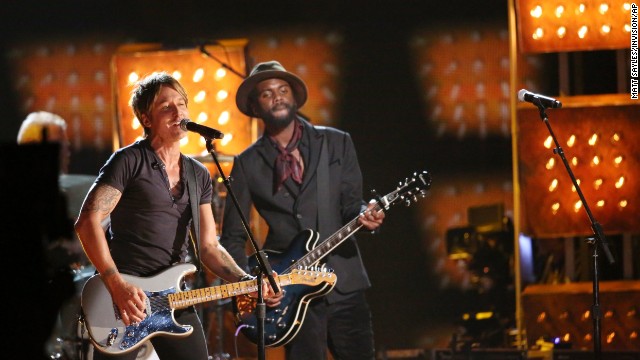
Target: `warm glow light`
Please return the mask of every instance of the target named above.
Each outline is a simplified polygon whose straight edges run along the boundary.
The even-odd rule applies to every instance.
[[[194,102],[200,104],[198,103],[202,103],[205,99],[206,97],[206,93],[204,90],[200,90],[194,97]]]
[[[616,181],[615,186],[615,187],[619,189],[620,188],[622,187],[625,181],[625,180],[624,176],[622,176]]]
[[[553,169],[553,168],[555,164],[555,160],[552,156],[545,165],[546,169],[550,170]]]
[[[597,155],[593,157],[592,161],[592,165],[599,165],[600,161],[599,155],[598,157]]]
[[[117,114],[120,114],[118,128],[119,140],[117,145],[130,144],[136,136],[142,134],[142,126],[131,110],[130,93],[133,84],[137,83],[144,75],[165,70],[182,83],[189,97],[190,120],[195,123],[214,126],[223,130],[215,121],[222,119],[226,124],[223,131],[233,132],[234,136],[226,138],[227,144],[223,150],[226,155],[236,155],[250,144],[252,135],[250,126],[245,126],[244,123],[235,124],[230,119],[236,115],[237,109],[227,104],[230,96],[236,94],[224,92],[225,101],[221,103],[215,101],[220,88],[236,89],[242,80],[239,76],[228,77],[228,70],[218,62],[207,60],[199,49],[171,51],[166,51],[160,47],[142,51],[117,53],[112,60],[114,73],[117,78]],[[246,40],[241,39],[221,40],[226,46],[213,47],[209,50],[218,57],[225,59],[225,63],[234,68],[242,68],[245,63]],[[187,136],[183,133],[180,143],[182,152],[186,154],[199,154],[205,150],[206,142],[204,137],[191,134]],[[215,144],[221,145],[220,141]]]
[[[597,201],[596,205],[599,207],[603,207],[605,204],[605,200],[600,200],[598,201]]]
[[[223,111],[222,111],[218,118],[218,124],[220,125],[224,125],[228,123],[230,119],[230,115],[229,111],[225,111],[227,110]]]
[[[225,69],[221,67],[217,69],[214,76],[215,80],[219,81],[220,80],[225,77],[227,73]]]
[[[585,3],[581,3],[578,7],[577,12],[582,13],[584,13],[586,8],[587,7],[583,4]]]
[[[571,135],[567,141],[567,144],[569,147],[573,147],[574,146],[576,141],[576,137],[575,135]]]
[[[580,27],[578,31],[578,37],[582,39],[586,36],[588,31],[588,27],[585,25],[584,25]]]
[[[129,84],[132,84],[139,80],[139,75],[135,72],[131,72],[128,77],[128,80]]]
[[[485,312],[480,312],[476,313],[475,318],[477,320],[483,320],[491,318],[493,316],[493,312],[489,311]]]
[[[600,188],[600,187],[603,183],[603,179],[601,178],[594,180],[594,187],[596,190]]]
[[[630,3],[629,2],[625,2],[624,4],[623,2],[623,8],[625,11],[629,11],[631,6],[630,7]]]
[[[628,33],[631,31],[631,27],[630,24],[627,23],[623,25],[625,26],[623,27],[625,32]]]
[[[564,26],[560,26],[557,30],[556,33],[559,39],[560,38],[564,38],[566,34],[566,28]]]
[[[540,18],[542,14],[542,9],[540,5],[538,5],[530,11],[530,15],[535,18]]]
[[[618,204],[621,208],[625,208],[626,207],[628,202],[626,201],[628,200],[622,200],[621,201],[620,200]]]
[[[532,35],[532,38],[535,40],[541,39],[543,37],[544,33],[543,29],[539,27],[538,26]]]
[[[621,155],[614,158],[614,163],[616,167],[620,165],[623,159],[623,155],[622,157]]]
[[[569,342],[571,340],[571,336],[570,333],[566,333],[562,338],[564,342]]]
[[[196,119],[196,122],[201,124],[202,123],[206,122],[208,120],[208,116],[206,112],[203,111],[199,113]]]
[[[544,146],[548,149],[552,148],[551,147],[551,143],[552,145],[553,140],[551,136],[549,136],[549,138],[548,136],[544,142]]]
[[[581,208],[582,207],[582,203],[580,200],[578,201],[574,204],[574,212],[578,212]]]
[[[228,96],[228,91],[224,90],[219,90],[216,95],[216,100],[219,102],[221,102],[225,100]]]
[[[201,81],[203,79],[204,75],[204,69],[200,68],[198,68],[194,73],[193,78],[193,82],[197,83]]]
[[[618,133],[614,133],[611,138],[611,142],[615,143],[616,142],[620,141],[620,135]]]
[[[558,184],[558,180],[557,179],[553,179],[549,187],[549,191],[552,192],[555,190],[556,190]]]
[[[598,135],[597,134],[593,134],[588,141],[589,145],[594,146],[596,144],[598,137]]]
[[[614,339],[616,334],[615,331],[611,331],[607,336],[606,338],[606,342],[609,344],[611,344],[612,343]]]
[[[574,185],[572,185],[572,192],[576,192],[576,186]],[[576,179],[576,184],[577,182],[578,186],[580,185],[581,181],[580,179]]]
[[[559,209],[560,208],[560,204],[557,202],[553,204],[552,203],[551,210],[552,208],[552,213],[555,215]]]
[[[519,27],[522,34],[529,34],[528,37],[521,37],[524,52],[556,52],[577,51],[589,49],[607,49],[628,46],[628,38],[620,29],[624,26],[627,35],[631,17],[628,10],[623,10],[622,1],[615,0],[615,5],[609,0],[569,0],[545,2],[541,1],[528,0],[523,2],[525,5],[518,15]],[[558,38],[564,41],[557,42]]]
[[[233,135],[230,133],[228,133],[224,135],[223,139],[220,140],[220,143],[224,146],[228,144],[233,139]]]
[[[632,331],[629,336],[630,341],[631,340],[634,340],[638,338],[638,333],[636,331]]]
[[[571,161],[572,165],[576,166],[578,163],[578,158],[574,156]]]

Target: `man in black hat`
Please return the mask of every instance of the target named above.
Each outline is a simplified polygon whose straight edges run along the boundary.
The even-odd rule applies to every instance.
[[[362,176],[353,142],[349,134],[333,128],[314,126],[296,113],[307,101],[307,87],[299,77],[289,72],[277,60],[257,64],[237,90],[236,101],[239,110],[248,116],[260,118],[264,123],[264,133],[257,141],[235,158],[231,174],[231,188],[246,219],[253,204],[269,229],[262,249],[270,251],[269,260],[279,274],[278,264],[286,266],[303,255],[295,249],[305,249],[306,245],[300,244],[300,234],[311,229],[320,237],[308,247],[316,246],[351,221],[369,231],[376,230],[382,224],[384,213],[373,209],[375,205],[364,202],[362,191]],[[265,300],[268,305],[281,301],[282,313],[300,313],[296,318],[302,322],[301,326],[293,324],[291,318],[275,320],[290,339],[284,341],[287,359],[327,359],[327,346],[335,359],[375,359],[375,354],[370,310],[364,293],[371,285],[354,236],[343,239],[326,254],[320,253],[322,263],[334,271],[337,278],[336,287],[325,296],[305,297],[298,303],[284,291],[278,297]],[[237,209],[228,196],[224,211],[221,242],[240,266],[252,265],[245,252],[247,236]],[[266,334],[268,342],[279,344],[278,334]],[[313,299],[308,306],[302,304],[309,298]],[[279,264],[275,254],[282,255]]]

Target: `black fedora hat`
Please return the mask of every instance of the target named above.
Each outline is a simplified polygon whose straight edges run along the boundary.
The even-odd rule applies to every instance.
[[[249,75],[241,84],[238,89],[236,96],[236,102],[237,106],[242,113],[252,117],[255,115],[249,105],[249,96],[259,82],[267,79],[278,78],[288,82],[292,89],[298,108],[301,108],[305,103],[307,99],[307,88],[304,82],[297,76],[289,72],[277,61],[261,62],[254,66]]]

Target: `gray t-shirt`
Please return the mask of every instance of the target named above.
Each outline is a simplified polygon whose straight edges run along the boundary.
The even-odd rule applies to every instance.
[[[169,190],[168,178],[162,162],[150,146],[149,141],[145,139],[115,151],[101,169],[96,181],[97,184],[107,184],[121,191],[121,199],[111,214],[111,223],[109,231],[112,256],[120,272],[140,276],[148,276],[153,275],[175,263],[184,261],[189,244],[188,235],[192,217],[189,199],[186,171],[190,169],[189,159],[181,155],[181,168],[182,194],[174,198]],[[207,168],[202,164],[194,160],[195,164],[197,182],[201,193],[199,204],[211,204],[212,194],[212,180]]]

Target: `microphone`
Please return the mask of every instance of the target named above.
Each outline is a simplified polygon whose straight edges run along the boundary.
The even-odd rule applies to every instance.
[[[525,89],[521,89],[518,93],[518,99],[522,102],[524,101],[532,103],[535,105],[541,105],[547,108],[561,108],[563,103],[553,98],[531,92]]]
[[[206,126],[198,124],[187,119],[182,119],[180,122],[180,128],[185,131],[190,131],[195,132],[206,138],[210,140],[213,139],[221,139],[225,136],[222,132]]]

